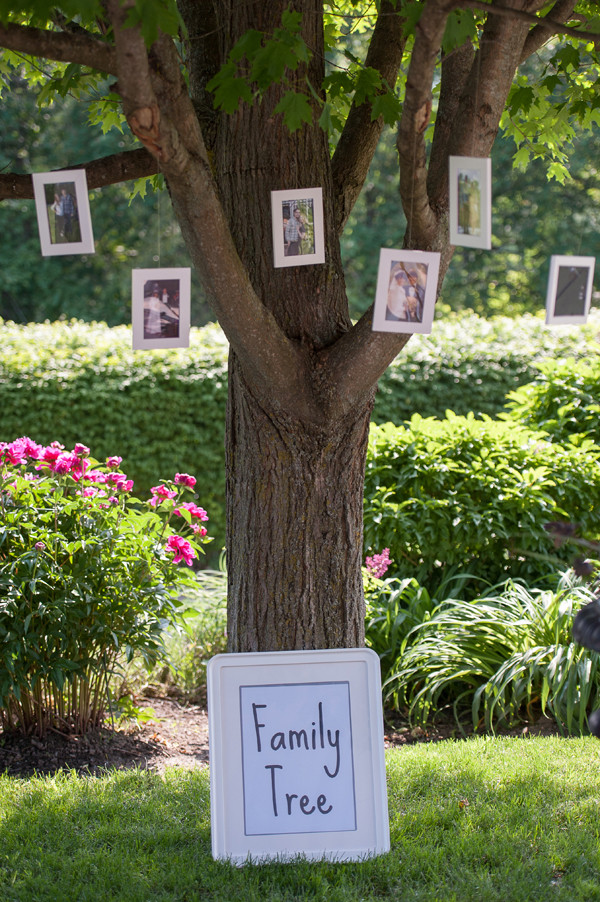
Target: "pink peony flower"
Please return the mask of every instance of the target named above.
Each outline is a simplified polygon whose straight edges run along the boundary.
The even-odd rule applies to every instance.
[[[202,508],[198,506],[193,502],[184,502],[179,507],[174,509],[173,512],[176,515],[181,516],[180,508],[186,509],[191,514],[192,518],[196,518],[204,521],[208,520],[207,512]]]
[[[202,537],[206,536],[207,534],[207,530],[205,527],[201,526],[198,524],[191,524],[191,528],[194,533],[198,534]]]
[[[107,457],[106,466],[111,469],[117,469],[122,462],[122,457],[118,456],[112,456],[108,458]]]
[[[72,453],[62,452],[50,463],[50,469],[60,475],[65,475],[75,468],[79,462],[77,456]]]
[[[188,474],[183,473],[176,473],[174,482],[177,484],[186,486],[190,488],[194,487],[196,483],[196,478]]]
[[[160,485],[151,488],[151,494],[154,496],[149,500],[150,505],[155,507],[161,503],[166,499],[171,499],[176,498],[177,492],[168,488],[166,485]]]
[[[89,448],[81,443],[76,443],[74,449],[74,453],[78,455],[88,456],[90,452]]]
[[[384,548],[381,554],[376,554],[370,557],[366,557],[365,565],[368,572],[372,576],[376,578],[382,578],[385,573],[392,562],[389,556],[389,548]]]
[[[184,560],[189,567],[192,564],[193,558],[198,557],[188,541],[182,537],[177,535],[172,535],[167,539],[166,546],[167,551],[174,553],[173,563],[178,563]]]

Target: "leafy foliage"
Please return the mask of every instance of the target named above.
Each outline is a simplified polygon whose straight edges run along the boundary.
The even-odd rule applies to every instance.
[[[178,590],[191,579],[178,562],[192,563],[206,538],[205,512],[194,503],[184,501],[196,480],[184,473],[153,488],[153,499],[144,505],[131,495],[132,483],[119,468],[121,457],[111,457],[104,464],[89,456],[89,449],[79,443],[70,453],[55,444],[45,447],[25,439],[0,445],[0,721],[4,727],[44,733],[49,728],[82,732],[100,723],[105,709],[107,684],[119,653],[130,660],[136,652],[150,668],[161,652],[163,625],[176,617]]]
[[[449,412],[444,420],[424,419],[416,414],[406,426],[384,425],[372,428],[368,454],[365,488],[365,546],[367,551],[388,546],[398,576],[413,576],[433,594],[437,594],[439,584],[455,568],[469,572],[474,579],[469,593],[480,590],[482,583],[495,584],[505,576],[520,577],[533,583],[548,570],[548,538],[543,524],[560,519],[580,523],[582,536],[597,535],[600,528],[600,449],[564,447],[545,441],[543,435],[514,422],[493,421],[489,418],[460,417]],[[568,551],[559,552],[568,561]]]
[[[553,441],[565,444],[571,442],[586,448],[586,438],[600,445],[600,358],[597,354],[587,359],[577,361],[573,359],[546,360],[538,363],[536,367],[538,373],[534,381],[509,394],[508,399],[509,416],[511,420],[517,420],[537,429],[543,429]]]
[[[396,648],[395,672],[387,679],[384,691],[386,698],[397,706],[408,706],[412,720],[422,723],[443,706],[452,706],[457,723],[469,708],[474,728],[483,725],[490,731],[496,725],[510,725],[534,705],[554,717],[560,728],[573,735],[585,732],[586,713],[598,706],[600,699],[600,658],[571,642],[570,632],[574,613],[591,599],[591,591],[566,579],[555,591],[530,590],[509,580],[498,594],[489,594],[469,602],[453,599],[442,602],[422,624],[416,626]]]
[[[46,444],[55,439],[72,446],[79,439],[95,449],[98,456],[108,456],[118,447],[138,495],[146,494],[164,472],[190,472],[199,474],[198,490],[211,514],[211,527],[217,553],[224,543],[224,414],[227,389],[227,344],[220,330],[212,325],[199,332],[192,329],[191,348],[161,352],[132,352],[130,328],[109,329],[103,325],[72,322],[34,325],[26,327],[4,324],[0,366],[0,439],[12,440],[27,432]]]

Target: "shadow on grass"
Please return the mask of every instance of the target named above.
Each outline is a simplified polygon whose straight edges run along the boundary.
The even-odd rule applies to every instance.
[[[348,864],[295,862],[237,868],[212,859],[210,851],[210,811],[208,771],[168,771],[163,777],[139,771],[113,772],[99,778],[82,778],[66,773],[24,781],[5,776],[0,779],[0,899],[7,902],[80,902],[114,900],[129,902],[189,902],[207,899],[250,902],[266,900],[436,900],[503,900],[600,900],[599,805],[600,747],[589,739],[489,740],[403,748],[387,755],[392,853],[366,862]]]

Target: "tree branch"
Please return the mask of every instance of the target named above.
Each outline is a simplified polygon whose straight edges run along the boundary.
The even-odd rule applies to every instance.
[[[593,42],[596,47],[600,46],[600,33],[585,31],[564,25],[564,22],[568,20],[570,14],[557,13],[557,19],[554,18],[555,8],[564,6],[561,0],[557,0],[556,5],[546,17],[541,18],[534,14],[508,6],[495,5],[492,7],[483,0],[462,0],[458,5],[480,10],[493,15],[511,18],[537,26],[533,29],[532,34],[539,28],[545,32],[545,37],[538,46],[542,44],[553,34],[564,34],[588,42]],[[568,0],[564,3],[565,9],[568,5]]]
[[[452,0],[427,0],[416,30],[414,47],[407,76],[403,111],[399,126],[397,142],[400,164],[400,194],[408,223],[407,246],[430,250],[435,240],[436,217],[431,208],[427,191],[426,151],[424,134],[430,120],[432,107],[432,84],[434,72],[448,16],[458,4]]]
[[[520,61],[522,63],[548,41],[552,35],[556,33],[554,26],[557,22],[564,23],[569,20],[574,10],[577,0],[557,0],[548,15],[544,18],[543,23],[537,24],[531,31],[526,39]],[[596,37],[600,40],[600,34]]]
[[[332,159],[332,170],[334,186],[334,194],[337,198],[336,209],[336,225],[338,236],[342,231],[363,185],[376,147],[384,126],[383,117],[371,119],[372,103],[365,102],[360,105],[353,103]],[[368,51],[364,66],[378,70],[384,82],[393,90],[396,82],[406,41],[403,35],[403,21],[389,0],[383,0]]]
[[[90,35],[83,35],[79,33],[69,33],[57,32],[11,23],[0,24],[0,46],[13,51],[55,61],[77,63],[108,74],[117,75],[116,59],[114,47]]]
[[[183,78],[174,44],[168,36],[162,34],[148,53],[138,28],[124,28],[126,10],[118,0],[108,0],[107,7],[114,31],[118,65],[118,89],[123,99],[124,112],[134,133],[157,159],[168,186],[173,206],[193,262],[200,274],[214,312],[256,393],[271,404],[289,406],[300,401],[300,417],[313,419],[319,415],[309,394],[306,359],[298,347],[286,337],[274,318],[257,296],[236,250],[218,195],[200,128]]]
[[[392,361],[404,347],[410,338],[410,333],[395,333],[372,331],[372,305],[351,330],[343,335],[330,347],[321,352],[319,356],[320,367],[319,374],[323,393],[329,395],[332,410],[341,417],[348,414],[365,400]]]
[[[85,169],[88,188],[92,189],[152,175],[158,173],[158,165],[155,159],[142,147],[134,150],[121,152],[81,164],[69,165],[66,169]],[[11,199],[30,199],[34,198],[32,180],[30,175],[12,174],[0,174],[0,200]]]

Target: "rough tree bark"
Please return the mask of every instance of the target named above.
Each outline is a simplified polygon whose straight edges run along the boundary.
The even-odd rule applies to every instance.
[[[137,28],[126,27],[127,10],[134,0],[106,0],[105,8],[114,34],[114,46],[78,30],[74,44],[70,35],[13,25],[0,27],[0,45],[56,60],[74,59],[114,75],[129,125],[146,150],[104,160],[91,179],[102,185],[123,177],[123,170],[138,175],[161,168],[189,251],[231,347],[227,436],[229,639],[231,651],[355,646],[363,644],[362,545],[362,500],[369,417],[378,378],[408,340],[407,335],[371,332],[371,309],[353,327],[349,318],[338,237],[363,183],[383,123],[371,122],[369,104],[353,107],[331,163],[325,134],[313,123],[291,135],[274,111],[282,89],[270,87],[263,99],[228,116],[215,114],[205,87],[239,37],[251,28],[269,33],[278,24],[289,0],[262,3],[233,0],[179,0],[188,31],[185,46],[189,70],[189,88],[182,76],[174,42],[163,34],[148,51]],[[427,0],[416,32],[398,135],[401,198],[408,221],[407,246],[441,252],[440,285],[453,251],[448,242],[448,155],[489,155],[516,67],[554,31],[564,30],[574,7],[572,0],[557,0],[552,9],[553,23],[536,19],[543,0]],[[324,265],[274,269],[271,242],[271,190],[323,187],[326,258]],[[444,62],[434,147],[427,166],[424,134],[431,117],[433,76],[448,15],[460,6],[476,6],[488,14],[478,52],[466,44]],[[368,59],[390,85],[394,84],[405,44],[396,11],[403,6],[383,0]],[[304,75],[318,91],[324,71],[321,0],[295,0],[294,6],[302,15],[303,36],[312,53],[308,70],[293,74],[299,90],[306,90]],[[27,185],[6,174],[0,176],[0,196],[32,196]]]

